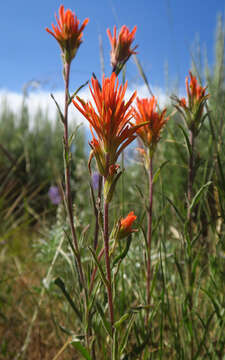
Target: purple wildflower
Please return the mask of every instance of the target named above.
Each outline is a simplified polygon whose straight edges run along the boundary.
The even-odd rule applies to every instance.
[[[59,204],[61,200],[61,196],[59,192],[59,190],[57,186],[52,186],[49,188],[48,195],[49,197],[51,202],[53,203],[51,204],[57,205]]]
[[[99,182],[99,178],[100,176],[98,172],[94,172],[92,175],[92,185],[94,190],[98,190]]]

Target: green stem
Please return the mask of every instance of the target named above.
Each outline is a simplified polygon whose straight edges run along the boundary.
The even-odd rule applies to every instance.
[[[104,227],[103,232],[104,230],[104,245],[105,259],[107,278],[108,283],[107,286],[107,292],[108,298],[109,312],[112,331],[113,334],[114,317],[113,302],[112,290],[111,273],[110,265],[109,244],[109,203],[105,198],[104,200],[104,215],[103,213],[104,221]],[[108,174],[109,155],[107,153],[106,156],[106,170],[107,168],[106,174]],[[105,185],[107,180],[107,176],[108,175],[104,176],[104,187]]]
[[[68,114],[69,92],[69,85],[70,67],[70,63],[65,63],[64,68],[65,91],[65,97],[64,120],[64,139],[65,161],[64,169],[65,173],[65,195],[70,225],[74,246],[76,253],[76,257],[77,261],[80,280],[84,288],[84,277],[81,262],[78,244],[74,223],[73,215],[72,198],[71,194],[70,173],[70,159],[69,161],[70,153],[69,145],[68,126]]]
[[[194,173],[194,149],[195,141],[194,143],[195,138],[193,133],[191,130],[189,134],[189,139],[191,147],[191,152],[189,157],[188,172],[188,187],[187,191],[188,203],[188,211],[187,215],[188,225],[188,234],[190,247],[188,253],[188,303],[191,323],[193,324],[193,291],[192,270],[192,244],[191,246],[193,235],[193,229],[192,214],[190,209],[190,205],[192,201],[193,197],[193,193]],[[194,359],[194,338],[192,334],[191,339],[191,349],[190,356],[191,354],[191,359]]]
[[[150,305],[151,300],[150,287],[152,275],[151,255],[152,241],[152,213],[153,193],[153,159],[151,155],[150,154],[149,169],[149,194],[148,215],[148,220],[147,241],[147,272],[146,289],[147,293],[146,294],[146,299],[147,305]],[[145,322],[147,326],[149,315],[149,309],[147,309]]]
[[[96,219],[95,226],[94,244],[94,250],[96,250],[98,246],[98,242],[99,228],[99,211],[101,204],[102,186],[102,177],[99,173],[98,189],[97,202],[98,202],[97,207]]]
[[[111,274],[110,265],[109,246],[109,221],[108,217],[109,211],[109,203],[106,201],[104,201],[104,248],[105,256],[106,270],[108,283],[107,287],[108,301],[109,309],[110,319],[112,330],[113,333],[114,316],[113,305],[112,293]]]

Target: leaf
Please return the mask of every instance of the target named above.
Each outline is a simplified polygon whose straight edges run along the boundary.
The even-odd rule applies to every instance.
[[[106,287],[108,287],[108,282],[106,278],[102,267],[96,255],[96,254],[93,249],[89,246],[88,249],[89,249],[98,268],[100,273],[101,278]]]
[[[153,92],[151,90],[149,83],[147,79],[147,77],[140,62],[136,56],[137,55],[133,55],[133,57],[137,67],[138,67],[139,72],[145,83],[151,96],[154,96]]]
[[[97,302],[96,303],[96,307],[103,323],[103,325],[106,331],[111,338],[112,338],[112,334],[111,325],[107,319],[106,318],[103,310],[102,309],[101,305]]]
[[[116,184],[118,181],[123,172],[124,171],[120,171],[113,180],[112,182],[113,183],[108,186],[107,187],[107,182],[105,183],[104,190],[104,198],[106,202],[110,202],[112,198],[113,194],[115,190]]]
[[[92,358],[89,352],[79,340],[79,339],[75,337],[75,338],[72,339],[70,343],[86,360],[92,360]]]
[[[215,313],[215,311],[213,311],[209,317],[207,321],[206,326],[203,321],[201,321],[205,329],[204,334],[200,343],[197,351],[194,357],[194,360],[197,360],[200,354],[202,347],[204,344],[209,331],[209,326],[211,322],[211,320],[212,320]]]
[[[77,95],[79,91],[89,83],[89,80],[87,81],[78,88],[72,95],[73,96],[70,96],[68,103],[69,106],[75,96]]]
[[[77,135],[78,131],[78,130],[82,125],[83,124],[78,124],[75,128],[73,132],[71,134],[68,141],[69,145],[69,147],[71,146],[73,141]]]
[[[65,287],[65,285],[61,278],[59,277],[57,278],[56,278],[54,282],[55,282],[55,283],[61,290],[66,298],[68,302],[71,306],[74,311],[78,317],[81,322],[82,320],[82,316],[76,306],[74,302],[71,297],[67,291]]]
[[[129,335],[132,329],[133,324],[135,319],[135,314],[134,312],[131,316],[130,320],[127,327],[124,335],[120,344],[119,350],[120,356],[123,353],[127,345]]]
[[[118,330],[114,329],[113,340],[112,358],[112,360],[121,360],[119,359],[118,348],[118,340],[117,331]]]
[[[217,154],[217,159],[218,167],[219,169],[222,182],[222,189],[225,189],[225,176],[223,170],[222,163],[221,165],[221,160],[218,152]]]
[[[127,239],[124,241],[126,241],[126,245],[125,247],[118,256],[114,259],[113,263],[113,267],[117,264],[119,260],[121,260],[125,258],[129,250],[131,242],[132,237],[131,236],[130,234]]]
[[[191,212],[193,208],[199,201],[202,194],[206,188],[208,188],[209,185],[212,184],[212,181],[210,181],[208,182],[201,187],[195,195],[193,199],[192,200],[190,207],[189,206],[190,212]]]
[[[184,223],[184,221],[185,221],[183,216],[182,216],[180,212],[176,206],[172,201],[173,200],[169,199],[165,194],[165,197],[167,200],[173,207],[175,211],[182,223]]]
[[[177,268],[181,282],[184,289],[185,291],[185,284],[183,274],[182,268],[181,267],[175,254],[174,257],[175,264]]]
[[[187,147],[189,154],[190,157],[192,154],[192,150],[188,135],[185,130],[181,124],[177,124],[180,129],[181,129],[185,139]]]
[[[55,99],[53,94],[51,93],[50,95],[54,101],[56,105],[57,109],[59,113],[60,118],[63,124],[64,124],[65,120],[64,121],[64,117],[61,110],[59,105]]]
[[[141,198],[144,199],[145,199],[145,197],[140,186],[136,184],[135,186],[139,193]]]
[[[118,321],[114,323],[114,326],[116,329],[120,327],[124,321],[125,321],[129,318],[130,314],[129,313],[125,313]]]
[[[216,300],[215,301],[214,297],[209,293],[210,292],[202,288],[200,289],[208,296],[211,301],[213,305],[218,318],[219,319],[222,321],[222,317],[220,313],[220,307]]]
[[[155,173],[153,177],[153,184],[156,183],[157,180],[163,167],[170,161],[168,160],[166,160],[166,161],[162,163]]]

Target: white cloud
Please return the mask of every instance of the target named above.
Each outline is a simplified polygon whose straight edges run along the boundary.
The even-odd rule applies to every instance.
[[[33,92],[30,92],[26,99],[26,103],[31,117],[31,127],[35,115],[39,109],[48,114],[48,118],[55,122],[57,112],[55,103],[51,97],[49,92],[43,91],[37,91]],[[20,111],[22,105],[23,99],[23,94],[21,93],[13,92],[5,90],[0,90],[0,102],[1,106],[5,100],[10,110],[16,114]],[[88,125],[86,120],[83,116],[72,104],[69,110],[69,117],[70,121],[76,120],[77,123],[83,123],[84,125]],[[149,93],[147,87],[144,85],[135,87],[135,86],[127,90],[126,98],[128,99],[132,94],[134,90],[137,90],[137,94],[139,98],[145,97],[149,97]],[[159,104],[163,107],[170,101],[163,90],[159,88],[153,88],[153,91],[158,100]],[[62,91],[54,92],[54,96],[60,107],[63,111],[64,101],[64,92]],[[91,99],[90,94],[89,88],[87,86],[85,89],[80,91],[79,95],[83,100]]]

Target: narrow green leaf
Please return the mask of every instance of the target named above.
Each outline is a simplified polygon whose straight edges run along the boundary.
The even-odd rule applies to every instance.
[[[209,291],[206,290],[202,288],[200,289],[208,296],[211,301],[213,305],[218,318],[218,319],[222,320],[222,317],[220,313],[220,307],[216,300],[215,299],[209,292]]]
[[[113,196],[113,194],[115,190],[116,185],[119,179],[123,172],[124,171],[120,171],[115,177],[113,180],[112,185],[111,183],[110,187],[106,186],[104,186],[104,197],[105,201],[110,202]]]
[[[141,198],[144,199],[145,199],[145,197],[140,186],[136,184],[135,186],[138,191],[138,193],[139,193]]]
[[[165,165],[170,161],[168,160],[166,160],[166,161],[162,163],[155,173],[153,177],[153,184],[156,183],[157,180],[161,172],[161,171]]]
[[[118,330],[114,329],[113,340],[113,345],[112,356],[112,360],[121,360],[119,359],[118,348],[118,340],[117,331]]]
[[[188,135],[186,132],[186,131],[181,124],[178,124],[178,126],[181,130],[184,136],[186,143],[189,155],[190,157],[192,153],[192,151],[191,146]]]
[[[97,302],[96,303],[96,307],[98,312],[100,316],[104,327],[109,336],[112,338],[112,334],[111,325],[108,320],[107,320],[103,310],[102,309],[101,305]]]
[[[123,323],[125,321],[129,318],[130,314],[128,313],[127,313],[123,315],[118,321],[114,323],[114,327],[117,328],[119,328]]]
[[[89,82],[89,80],[87,81],[78,88],[69,98],[68,104],[69,106],[75,96],[77,95],[80,90],[86,86]]]
[[[197,360],[201,352],[203,346],[206,340],[208,333],[210,329],[209,330],[209,326],[212,320],[215,313],[215,311],[213,311],[210,315],[207,321],[206,326],[202,320],[202,322],[205,329],[204,334],[198,348],[196,353],[194,357],[194,360]]]
[[[76,337],[71,340],[71,345],[82,355],[84,359],[88,360],[92,360],[92,358],[89,352]]]
[[[88,249],[89,249],[98,268],[100,273],[101,278],[106,287],[108,287],[108,282],[106,278],[102,267],[99,261],[98,260],[97,256],[93,249],[89,246]]]
[[[147,79],[147,77],[145,73],[141,64],[136,55],[133,55],[134,60],[141,76],[143,79],[146,85],[151,96],[154,96],[153,92],[151,90],[149,83]]]
[[[174,257],[175,264],[177,268],[178,272],[183,288],[185,289],[185,284],[183,274],[182,268],[181,267],[175,254]]]
[[[59,114],[61,120],[64,125],[64,117],[61,110],[59,105],[54,97],[55,96],[51,93],[50,95],[55,103]]]
[[[182,223],[184,223],[185,219],[184,221],[184,218],[181,213],[171,199],[170,199],[166,196],[165,195],[166,200],[171,204],[175,211]]]
[[[78,124],[75,128],[73,132],[71,134],[69,138],[69,142],[68,140],[69,146],[71,146],[73,141],[77,135],[78,131],[78,130],[81,126],[83,124]]]
[[[223,166],[222,166],[219,154],[217,154],[217,159],[218,167],[219,169],[222,182],[222,188],[225,189],[225,176],[223,170]]]
[[[130,234],[126,240],[125,239],[126,245],[125,247],[118,256],[114,259],[113,264],[113,268],[118,262],[119,261],[125,258],[129,250],[131,242],[132,237]]]
[[[130,320],[127,327],[124,335],[120,344],[119,349],[119,354],[122,355],[127,345],[129,335],[132,329],[135,318],[135,314],[134,312],[131,316]]]
[[[192,210],[197,203],[198,203],[202,194],[208,187],[212,182],[213,181],[210,181],[208,182],[201,187],[195,195],[190,205],[190,211],[192,211]]]
[[[68,302],[71,306],[74,311],[78,317],[80,321],[82,321],[82,317],[81,313],[80,313],[71,297],[67,291],[65,287],[63,280],[59,277],[54,280],[55,284],[60,288]]]

